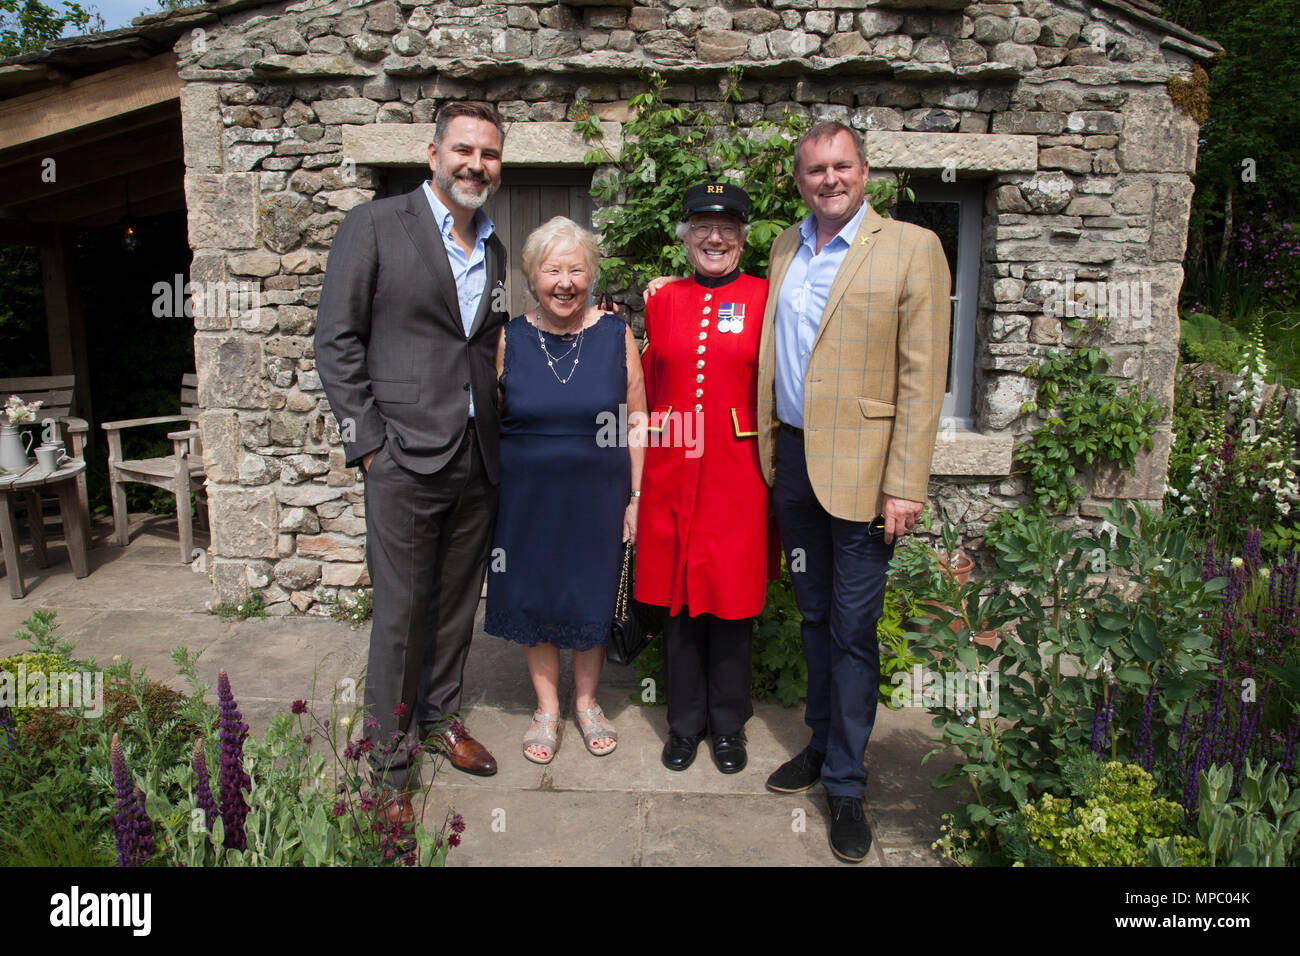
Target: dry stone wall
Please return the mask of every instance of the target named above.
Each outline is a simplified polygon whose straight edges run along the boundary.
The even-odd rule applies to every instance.
[[[273,613],[325,613],[329,601],[367,585],[361,474],[344,466],[338,431],[315,368],[312,335],[329,244],[345,211],[374,197],[382,170],[345,153],[344,129],[386,124],[430,124],[442,102],[465,97],[491,100],[512,124],[564,123],[580,103],[611,124],[623,123],[646,68],[666,74],[668,100],[694,103],[718,119],[750,126],[791,113],[843,121],[865,133],[875,168],[978,178],[986,201],[982,229],[976,386],[977,428],[1000,450],[981,473],[980,442],[961,433],[962,478],[935,477],[936,510],[975,533],[1024,489],[1008,474],[1006,442],[1037,424],[1019,413],[1033,389],[1022,368],[1062,342],[1062,311],[1083,290],[1140,283],[1146,305],[1110,317],[1107,346],[1118,374],[1171,406],[1177,337],[1176,308],[1197,144],[1197,124],[1174,108],[1165,86],[1171,76],[1189,77],[1205,46],[1162,30],[1140,3],[1027,0],[1003,3],[950,0],[774,0],[770,3],[509,0],[502,3],[310,0],[278,5],[218,4],[178,43],[194,282],[256,285],[257,307],[195,310],[196,352],[211,511],[214,585],[221,601],[258,589]],[[1169,440],[1167,417],[1152,454],[1143,457],[1136,476],[1098,475],[1078,514],[1085,520],[1105,497],[1161,498]],[[723,102],[727,69],[745,69],[742,102]],[[507,160],[546,164],[545,147],[512,159]]]

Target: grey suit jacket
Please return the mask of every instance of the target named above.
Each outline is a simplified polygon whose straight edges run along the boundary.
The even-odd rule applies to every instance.
[[[342,433],[346,462],[351,467],[387,442],[390,454],[400,466],[420,474],[435,474],[449,462],[463,441],[472,393],[475,412],[474,424],[490,481],[499,481],[499,425],[496,401],[495,354],[499,328],[507,317],[504,308],[505,248],[494,233],[485,243],[486,282],[481,303],[467,338],[463,327],[455,284],[438,226],[421,185],[406,195],[377,200],[352,208],[342,221],[331,246],[317,316],[315,347],[317,369]]]

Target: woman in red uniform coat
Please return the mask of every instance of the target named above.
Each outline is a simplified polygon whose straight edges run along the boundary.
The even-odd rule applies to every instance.
[[[757,360],[768,282],[739,273],[750,198],[734,185],[713,183],[687,189],[677,236],[684,240],[696,275],[661,287],[647,302],[646,325],[648,344],[643,357],[650,421],[641,492],[635,595],[640,602],[666,607],[664,638],[669,730],[662,760],[668,769],[685,770],[693,761],[699,741],[710,733],[715,763],[723,773],[739,772],[746,764],[744,724],[752,714],[750,650],[754,619],[762,610],[766,591],[768,490],[759,467],[756,420]]]

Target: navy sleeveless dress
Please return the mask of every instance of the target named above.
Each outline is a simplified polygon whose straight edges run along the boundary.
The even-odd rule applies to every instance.
[[[615,315],[605,314],[584,331],[580,349],[556,334],[541,332],[555,367],[551,368],[538,340],[538,329],[520,315],[506,323],[504,365],[500,381],[504,398],[500,424],[501,479],[496,530],[489,565],[485,631],[530,647],[545,642],[564,649],[586,650],[607,644],[622,561],[622,522],[630,497],[630,459],[619,410],[627,401],[625,323]]]

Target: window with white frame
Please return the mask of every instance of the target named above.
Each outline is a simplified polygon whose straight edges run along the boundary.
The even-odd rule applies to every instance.
[[[908,183],[915,195],[915,202],[900,201],[890,213],[894,218],[923,226],[938,234],[945,251],[953,282],[950,294],[952,320],[947,384],[942,416],[946,423],[961,429],[974,429],[973,397],[976,326],[978,299],[981,221],[983,205],[983,184],[978,181],[945,182],[934,180],[913,180]]]

